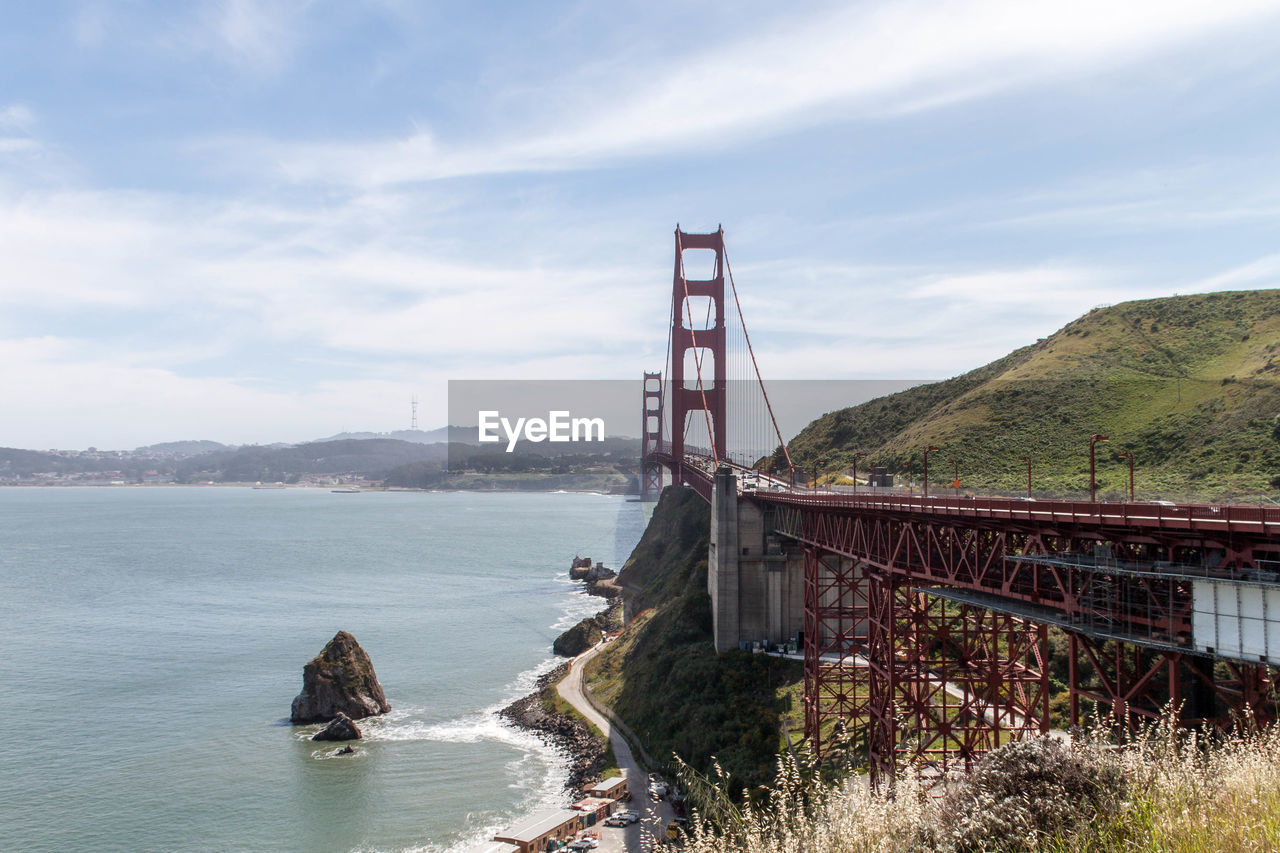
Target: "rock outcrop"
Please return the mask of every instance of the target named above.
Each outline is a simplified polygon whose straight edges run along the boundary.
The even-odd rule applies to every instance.
[[[363,734],[351,718],[340,711],[329,723],[325,728],[311,737],[311,741],[341,741],[361,739]]]
[[[303,691],[292,701],[291,722],[298,724],[330,721],[342,713],[353,720],[382,714],[391,710],[368,656],[352,635],[340,630],[317,656],[305,665],[303,675]]]
[[[570,578],[573,580],[584,580],[593,566],[593,560],[589,557],[583,557],[575,556],[572,561],[570,569]]]
[[[564,657],[575,657],[600,642],[604,634],[620,631],[622,627],[622,611],[620,599],[615,598],[610,601],[609,606],[592,617],[584,619],[558,636],[553,643],[553,651],[556,655]]]
[[[621,594],[621,587],[616,583],[617,573],[598,562],[593,563],[591,557],[579,557],[575,556],[572,561],[569,573],[571,580],[584,581],[586,585],[586,590],[589,594],[607,598],[613,598]]]
[[[584,619],[558,636],[553,643],[553,651],[555,655],[565,657],[575,657],[600,642],[602,635],[601,625],[595,617],[589,617]]]

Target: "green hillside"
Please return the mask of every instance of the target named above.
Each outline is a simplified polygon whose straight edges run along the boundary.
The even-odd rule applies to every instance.
[[[949,484],[955,459],[965,490],[1016,492],[1025,488],[1025,455],[1032,460],[1034,490],[1039,494],[1088,495],[1088,438],[1098,432],[1112,439],[1098,446],[1099,497],[1119,499],[1127,492],[1128,468],[1116,455],[1125,449],[1134,453],[1138,499],[1248,500],[1280,490],[1280,290],[1207,294],[1137,301],[1093,310],[1051,336],[968,373],[827,414],[806,427],[788,446],[793,460],[808,467],[819,458],[828,474],[850,465],[856,452],[869,454],[858,466],[884,465],[904,482],[912,464],[918,479],[923,448],[932,443],[941,449],[930,454],[931,482]]]

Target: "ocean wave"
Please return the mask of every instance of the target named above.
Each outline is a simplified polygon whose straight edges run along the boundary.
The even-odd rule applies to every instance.
[[[514,701],[530,694],[537,689],[537,681],[544,675],[554,669],[563,662],[560,658],[549,656],[544,660],[532,667],[518,674],[504,689],[504,699],[498,703],[485,710],[492,711],[497,711]]]
[[[568,801],[564,788],[568,767],[568,759],[531,732],[519,728],[499,717],[494,708],[441,723],[408,720],[370,727],[365,737],[372,742],[429,741],[467,744],[485,742],[500,743],[516,748],[517,754],[503,765],[507,788],[517,793],[517,801],[510,810],[470,813],[451,841],[397,848],[393,853],[456,853],[476,844],[491,840],[495,834],[531,815],[553,808],[566,806]],[[378,848],[360,847],[352,853],[377,853]]]
[[[550,627],[557,632],[562,632],[572,627],[582,620],[598,613],[602,608],[593,606],[581,609],[577,609],[567,612],[553,623]]]
[[[484,742],[496,742],[527,750],[535,748],[542,743],[532,734],[504,725],[499,717],[491,710],[444,722],[430,723],[420,721],[382,726],[370,726],[367,735],[370,742],[383,741],[391,742],[404,741],[431,741],[466,744]]]

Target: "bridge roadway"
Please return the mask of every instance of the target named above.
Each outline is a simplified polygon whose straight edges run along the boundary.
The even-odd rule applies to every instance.
[[[769,503],[806,507],[978,521],[1045,524],[1132,531],[1188,531],[1219,536],[1237,534],[1266,537],[1280,537],[1280,507],[1229,505],[1069,501],[995,497],[949,497],[939,494],[925,496],[873,490],[859,495],[819,488],[793,486],[786,481],[760,474],[761,488],[746,489],[741,475],[738,484],[739,496]],[[708,457],[687,454],[685,469],[690,475],[689,484],[709,501],[715,465]],[[732,463],[720,462],[741,474],[754,474],[751,469]],[[667,454],[654,454],[654,458],[671,468],[673,461]]]

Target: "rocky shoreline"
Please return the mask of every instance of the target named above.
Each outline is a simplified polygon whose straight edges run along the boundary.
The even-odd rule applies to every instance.
[[[569,772],[565,788],[579,794],[587,787],[600,780],[606,761],[607,744],[593,733],[584,721],[576,717],[555,711],[555,686],[566,674],[570,665],[566,662],[540,677],[537,683],[537,691],[516,701],[499,711],[499,715],[520,727],[535,733],[545,742],[562,752],[569,760]]]
[[[604,634],[620,631],[623,623],[621,587],[617,582],[617,573],[600,563],[593,564],[590,557],[574,557],[569,572],[570,579],[584,582],[586,594],[604,598],[609,603],[605,609],[580,621],[557,637],[553,644],[553,653],[563,657],[575,657],[600,642]]]
[[[600,780],[605,765],[608,742],[592,733],[588,725],[579,717],[557,711],[555,685],[567,675],[569,665],[567,661],[540,677],[535,692],[516,701],[501,710],[499,715],[520,727],[533,732],[569,758],[570,764],[566,788],[580,795],[582,790]],[[619,631],[622,626],[622,600],[615,572],[588,558],[574,557],[570,569],[570,579],[583,581],[587,594],[603,597],[608,601],[608,606],[593,616],[582,620],[556,638],[552,647],[557,656],[575,657],[598,643],[604,634]]]

